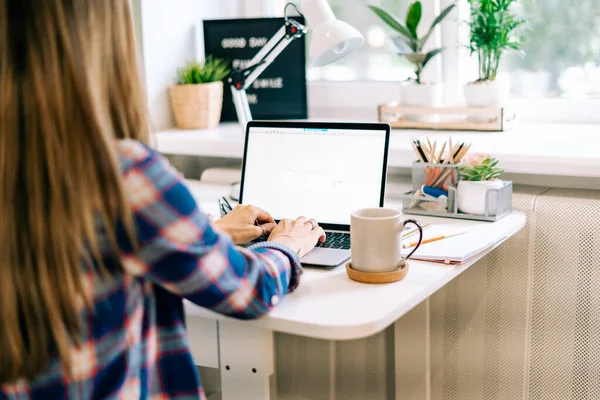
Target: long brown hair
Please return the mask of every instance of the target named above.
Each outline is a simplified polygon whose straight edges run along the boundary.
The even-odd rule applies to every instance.
[[[117,221],[123,222],[130,237],[134,237],[133,219],[124,194],[115,139],[129,138],[146,142],[148,136],[143,94],[138,74],[130,0],[0,0],[0,322],[0,384],[14,382],[20,378],[33,379],[48,369],[51,348],[59,356],[66,371],[71,371],[73,348],[78,346],[82,306],[90,305],[91,293],[83,285],[83,259],[94,260],[98,266],[103,265],[95,230],[100,220],[106,229],[113,253],[118,257],[116,230]]]

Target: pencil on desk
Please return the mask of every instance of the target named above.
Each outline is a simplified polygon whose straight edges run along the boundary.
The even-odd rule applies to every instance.
[[[465,233],[466,232],[461,232],[459,233],[451,234],[432,238],[423,240],[420,244],[425,244],[434,242],[453,237],[459,236]],[[401,246],[404,248],[411,248],[417,246],[418,242],[414,242],[410,244]]]

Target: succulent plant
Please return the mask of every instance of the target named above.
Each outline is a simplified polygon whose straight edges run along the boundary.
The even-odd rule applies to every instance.
[[[496,179],[505,171],[502,169],[497,167],[499,161],[488,154],[482,154],[474,153],[476,154],[471,154],[464,157],[459,166],[459,174],[462,179],[468,181],[491,181]]]

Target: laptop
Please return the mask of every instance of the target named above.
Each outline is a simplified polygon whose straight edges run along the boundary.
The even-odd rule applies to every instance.
[[[277,222],[285,218],[295,219],[300,216],[315,219],[327,234],[326,242],[319,245],[301,259],[303,265],[318,267],[336,267],[350,258],[350,218],[352,211],[362,208],[382,207],[384,202],[387,172],[387,160],[390,132],[390,126],[386,124],[368,123],[339,123],[252,121],[247,125],[239,203],[255,205],[269,212]]]

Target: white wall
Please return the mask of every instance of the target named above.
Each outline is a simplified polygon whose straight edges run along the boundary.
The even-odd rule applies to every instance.
[[[168,87],[174,83],[176,71],[186,60],[197,57],[196,25],[201,23],[203,19],[234,18],[240,16],[242,11],[242,0],[134,0],[134,10],[136,2],[140,2],[141,8],[139,15],[141,19],[137,24],[141,29],[146,88],[147,92],[151,126],[153,130],[167,129],[174,126],[168,95]],[[199,36],[200,42],[203,37]]]

